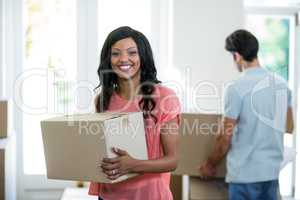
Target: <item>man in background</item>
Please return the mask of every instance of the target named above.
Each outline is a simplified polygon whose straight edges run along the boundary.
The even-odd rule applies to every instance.
[[[257,57],[259,46],[258,42],[255,36],[246,30],[238,30],[227,37],[225,49],[232,54],[238,69],[242,74],[240,78],[227,87],[224,97],[224,112],[221,133],[218,137],[213,151],[204,164],[200,168],[202,176],[207,177],[214,176],[218,163],[227,155],[227,169],[226,180],[229,184],[229,200],[277,200],[278,180],[281,162],[283,161],[283,144],[284,132],[293,132],[293,124],[291,96],[291,92],[288,87],[286,81],[262,68]]]

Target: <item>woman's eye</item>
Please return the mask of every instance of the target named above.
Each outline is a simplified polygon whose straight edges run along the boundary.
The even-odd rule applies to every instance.
[[[137,51],[131,51],[130,50],[129,55],[136,55],[137,53]]]
[[[119,55],[119,52],[112,52],[111,55],[115,57]]]

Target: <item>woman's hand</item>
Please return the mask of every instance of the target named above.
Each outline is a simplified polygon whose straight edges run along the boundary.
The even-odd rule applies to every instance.
[[[102,161],[101,167],[103,172],[107,175],[107,178],[111,180],[115,180],[119,177],[126,174],[133,172],[133,169],[135,165],[137,162],[137,160],[133,158],[125,151],[117,148],[113,148],[113,152],[117,154],[118,156],[115,158],[104,158]]]

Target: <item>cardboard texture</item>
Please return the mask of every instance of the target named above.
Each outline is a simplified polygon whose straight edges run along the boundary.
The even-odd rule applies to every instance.
[[[41,124],[48,178],[53,179],[73,180],[90,181],[106,183],[113,183],[122,181],[132,177],[137,176],[137,174],[131,174],[122,176],[114,181],[107,179],[100,166],[101,162],[104,157],[112,158],[117,156],[112,151],[112,147],[116,147],[127,151],[133,158],[145,160],[148,158],[144,127],[144,123],[142,113],[104,113],[86,114],[58,117],[42,121]]]
[[[179,132],[180,136],[179,160],[178,167],[173,174],[177,175],[202,176],[199,172],[198,168],[208,157],[212,151],[215,143],[217,134],[219,133],[219,129],[221,121],[221,115],[209,114],[201,114],[183,113],[181,116],[182,118]],[[226,171],[226,163],[224,159],[217,169],[216,177],[221,178],[225,177]]]
[[[204,181],[198,178],[192,177],[190,177],[190,181],[189,186],[190,184],[189,192],[190,196],[190,200],[227,200],[228,198],[228,191],[227,184],[222,180],[220,180]]]
[[[182,200],[182,176],[178,175],[172,175],[171,177],[170,188],[173,195],[173,200]]]
[[[0,149],[0,200],[4,200],[5,198],[5,151],[4,149]]]
[[[8,127],[8,122],[7,109],[8,111],[7,105],[7,101],[2,101],[1,99],[0,104],[0,138],[5,138],[7,137]]]

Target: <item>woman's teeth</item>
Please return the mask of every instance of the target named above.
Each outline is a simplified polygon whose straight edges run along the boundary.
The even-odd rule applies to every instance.
[[[119,67],[121,68],[119,69],[124,70],[129,70],[131,66],[129,65],[123,65]]]

